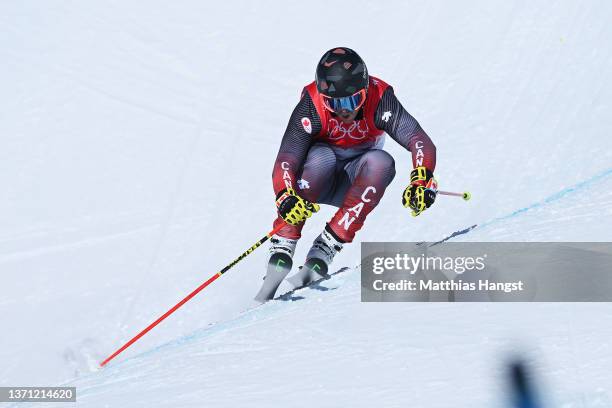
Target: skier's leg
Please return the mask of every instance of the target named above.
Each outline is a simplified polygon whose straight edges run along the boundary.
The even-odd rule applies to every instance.
[[[328,224],[327,229],[339,242],[351,243],[357,231],[361,229],[368,214],[376,207],[395,175],[395,165],[394,160],[390,154],[383,150],[372,149],[345,165],[345,171],[351,184],[344,197],[341,206]]]
[[[286,224],[279,216],[274,223],[274,228],[280,224],[286,225],[271,239],[270,255],[267,265],[267,270],[263,285],[254,299],[260,302],[264,302],[273,298],[278,287],[290,271],[292,266],[292,259],[297,242],[301,235],[302,225],[296,226]],[[310,149],[299,179],[298,184],[295,188],[297,193],[307,200],[315,203],[322,197],[329,194],[333,187],[334,175],[336,167],[336,157],[333,151],[329,146],[322,144],[315,144]]]
[[[328,274],[329,266],[337,252],[341,250],[344,243],[351,242],[355,234],[362,226],[366,217],[378,203],[382,197],[386,188],[395,176],[394,160],[387,152],[380,150],[371,150],[348,162],[339,178],[333,196],[326,200],[329,204],[338,206],[339,210],[326,226],[324,231],[315,239],[302,269],[288,280],[295,287],[303,286],[320,277]]]

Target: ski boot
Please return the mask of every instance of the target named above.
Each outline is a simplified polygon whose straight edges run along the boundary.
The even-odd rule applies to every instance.
[[[281,283],[290,271],[292,266],[292,258],[296,248],[297,240],[290,239],[275,235],[271,238],[270,255],[267,265],[267,271],[261,288],[255,298],[256,301],[262,303],[274,298],[275,293]]]
[[[337,252],[342,249],[343,243],[337,240],[327,227],[314,241],[312,246],[307,255],[305,264],[300,269],[298,273],[287,279],[295,288],[305,286],[314,281],[321,278],[325,278],[328,276],[329,266]]]

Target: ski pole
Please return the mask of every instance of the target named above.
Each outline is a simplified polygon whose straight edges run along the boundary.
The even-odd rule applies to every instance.
[[[466,201],[470,200],[471,196],[471,193],[466,191],[466,192],[461,193],[455,192],[442,191],[438,190],[437,193],[442,195],[453,196],[461,197]]]
[[[276,227],[259,240],[253,245],[221,270],[207,280],[179,302],[140,332],[112,354],[100,363],[100,367],[103,367],[110,361],[125,350],[173,313],[201,291],[222,275],[239,262],[250,254],[286,225],[282,223]]]

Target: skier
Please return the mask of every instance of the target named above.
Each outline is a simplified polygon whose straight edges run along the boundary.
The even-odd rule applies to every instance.
[[[288,280],[297,287],[307,284],[318,277],[325,276],[334,257],[344,244],[352,242],[356,233],[363,225],[368,214],[376,207],[395,175],[394,158],[382,149],[385,132],[412,154],[413,169],[402,199],[404,207],[412,209],[412,215],[417,216],[433,204],[436,197],[436,188],[433,173],[436,162],[436,147],[419,124],[402,106],[394,94],[393,88],[382,80],[369,75],[365,63],[354,50],[344,47],[337,47],[326,52],[318,63],[315,80],[303,89],[300,100],[294,109],[283,137],[273,169],[273,185],[278,213],[274,226],[285,225],[271,240],[270,255],[264,283],[255,299],[262,302],[274,297],[275,292],[292,267],[292,260],[305,220],[318,210],[316,203],[328,204],[339,208],[335,214],[315,240],[307,255],[303,268]]]

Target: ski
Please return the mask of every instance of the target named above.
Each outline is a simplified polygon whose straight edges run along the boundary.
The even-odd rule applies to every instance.
[[[436,242],[431,245],[432,246],[443,243],[457,236],[467,234],[478,226],[479,225],[475,224],[462,230],[459,230],[454,232],[448,236],[439,241]]]
[[[430,247],[441,244],[449,240],[458,236],[466,234],[470,232],[475,229],[475,228],[479,225],[475,224],[471,226],[461,230],[456,231],[442,239],[438,241],[433,242],[429,244]],[[428,243],[424,241],[420,241],[415,245],[422,245]]]
[[[288,274],[292,266],[292,259],[287,253],[279,252],[272,255],[268,263],[266,275],[265,275],[261,289],[254,298],[257,302],[264,303],[274,298],[274,294],[282,282]]]
[[[292,276],[286,279],[293,287],[301,287],[306,285],[311,282],[320,278],[328,275],[328,265],[322,260],[318,258],[312,258],[307,260],[303,266],[299,268],[298,272]]]
[[[295,288],[277,296],[272,300],[293,301],[302,299],[305,297],[293,297],[297,292],[303,289],[310,288],[315,288],[323,290],[329,290],[327,289],[322,289],[322,287],[318,287],[319,284],[336,276],[346,272],[353,269],[349,267],[342,267],[334,272],[321,277],[303,285],[296,287]]]

